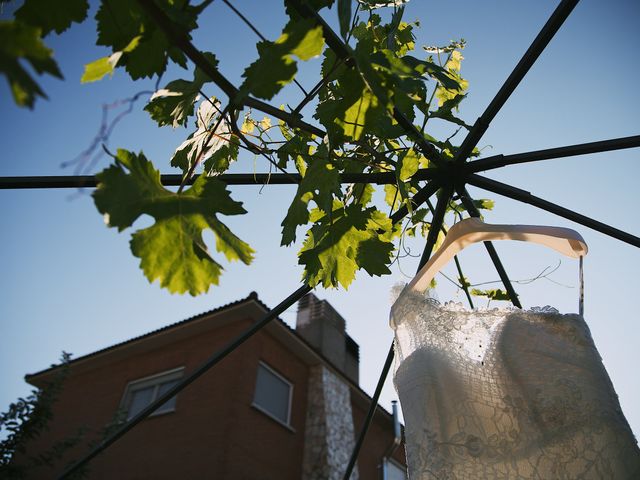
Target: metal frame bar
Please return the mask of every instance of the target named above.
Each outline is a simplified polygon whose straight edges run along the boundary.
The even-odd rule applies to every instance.
[[[454,161],[460,164],[466,160],[488,128],[491,122],[541,54],[577,4],[579,0],[562,0],[538,34],[482,115],[478,118],[456,153]]]
[[[467,177],[467,182],[472,185],[494,193],[508,197],[521,202],[526,203],[555,214],[600,232],[614,238],[634,246],[640,247],[640,238],[576,212],[533,195],[529,192],[497,181],[480,176],[476,174],[472,174]]]
[[[631,148],[640,147],[640,135],[632,136],[600,141],[527,152],[508,155],[497,155],[468,162],[466,166],[467,171],[474,173],[485,171],[511,165],[566,157],[612,151]]]
[[[79,175],[77,176],[30,176],[0,177],[0,189],[49,189],[72,188],[97,188],[98,181],[94,175]],[[238,174],[224,174],[214,177],[230,185],[275,185],[298,184],[302,179],[302,175],[295,173],[240,173]],[[394,172],[372,172],[370,173],[344,173],[340,175],[340,182],[345,184],[360,183],[383,184],[394,184],[398,181]],[[160,181],[165,186],[178,186],[182,184],[183,174],[162,174]],[[429,180],[435,176],[435,170],[431,168],[419,169],[412,178],[418,180]],[[192,184],[196,178],[191,178],[184,184]]]

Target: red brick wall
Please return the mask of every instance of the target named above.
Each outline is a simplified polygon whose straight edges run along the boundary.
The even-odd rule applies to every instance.
[[[267,332],[261,331],[177,396],[176,411],[146,419],[89,464],[89,479],[162,479],[297,480],[301,479],[307,390],[308,366]],[[79,427],[89,427],[95,431],[110,421],[119,405],[127,382],[184,365],[186,374],[192,371],[209,356],[250,325],[250,320],[243,320],[182,340],[157,350],[135,355],[84,373],[71,371],[59,400],[55,406],[52,427],[47,436],[32,446],[32,452],[40,451],[53,442],[69,436]],[[290,430],[251,406],[259,360],[263,361],[294,384]],[[359,459],[360,478],[366,480],[379,478],[378,466],[385,450],[393,438],[392,425],[377,415]],[[32,478],[50,479],[62,471],[62,465],[58,466]],[[358,432],[365,413],[354,404],[355,427]],[[76,459],[82,453],[77,448],[73,454]]]

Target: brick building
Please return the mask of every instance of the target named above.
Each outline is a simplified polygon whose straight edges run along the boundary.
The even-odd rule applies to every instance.
[[[358,385],[358,344],[345,333],[345,320],[327,303],[310,294],[299,302],[295,331],[277,318],[194,383],[90,462],[88,479],[279,479],[325,480],[340,479],[369,406],[370,398]],[[247,298],[76,359],[71,362],[70,371],[54,409],[50,432],[31,446],[34,451],[44,450],[55,441],[71,436],[80,426],[96,432],[113,419],[116,412],[130,418],[265,314],[268,309],[253,292]],[[404,479],[404,447],[394,448],[394,422],[391,414],[379,407],[359,456],[356,479]],[[55,367],[25,377],[29,383],[40,387],[55,375]],[[62,470],[63,464],[87,451],[86,446],[75,450],[52,470],[43,471],[39,478],[51,478]]]

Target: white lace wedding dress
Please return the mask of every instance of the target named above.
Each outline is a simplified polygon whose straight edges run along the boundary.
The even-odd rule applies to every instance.
[[[636,441],[622,412],[615,392],[583,318],[576,314],[561,314],[548,307],[526,311],[511,309],[466,310],[459,304],[445,304],[404,289],[391,309],[391,325],[395,332],[396,351],[394,381],[403,410],[408,468],[411,480],[510,479],[640,479],[640,455]]]

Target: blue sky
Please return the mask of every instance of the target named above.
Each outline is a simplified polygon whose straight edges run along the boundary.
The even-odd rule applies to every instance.
[[[280,223],[294,192],[287,186],[251,187],[232,187],[234,197],[243,201],[249,213],[241,218],[228,218],[229,226],[258,251],[252,266],[228,264],[220,285],[201,297],[174,296],[145,280],[128,248],[129,232],[119,233],[106,228],[89,195],[66,190],[0,191],[0,300],[0,410],[29,389],[22,376],[49,366],[65,350],[79,356],[241,298],[254,289],[267,305],[274,306],[299,286],[301,272],[294,248],[280,248]],[[638,134],[640,97],[636,84],[640,74],[637,51],[640,38],[637,22],[640,12],[637,1],[581,1],[495,120],[480,144],[484,155],[507,154]],[[123,71],[97,84],[79,85],[84,64],[108,53],[93,45],[94,26],[90,21],[50,40],[66,80],[41,80],[50,101],[39,101],[33,112],[14,107],[5,83],[0,84],[2,175],[72,175],[73,168],[61,169],[60,164],[76,157],[92,140],[100,124],[101,106],[155,86],[150,80],[131,83]],[[635,248],[555,216],[492,194],[471,189],[473,195],[496,200],[495,210],[487,215],[487,222],[546,224],[573,227],[583,235],[591,249],[586,261],[586,319],[633,430],[640,434],[640,378],[633,367],[640,361],[636,296],[640,252]],[[556,6],[556,1],[458,1],[454,5],[422,0],[409,3],[404,20],[420,20],[417,45],[443,44],[462,37],[468,41],[461,74],[470,82],[469,96],[459,114],[469,123],[474,123]],[[636,206],[639,200],[640,150],[634,149],[509,167],[486,174],[639,236]],[[393,334],[388,326],[391,287],[415,271],[417,259],[405,257],[389,277],[372,278],[360,273],[349,291],[317,290],[346,318],[349,333],[361,346],[361,386],[372,393]],[[256,58],[255,37],[221,2],[215,2],[203,17],[194,43],[202,49],[216,51],[223,73],[237,83],[245,66]],[[165,173],[172,173],[167,160],[190,130],[158,129],[142,109],[144,98],[115,130],[109,146],[144,151]],[[551,304],[564,312],[577,311],[577,262],[564,259],[552,278],[566,287],[542,279],[527,286],[515,285],[526,306]],[[555,253],[531,245],[498,243],[497,248],[513,279],[527,279],[560,260]],[[275,39],[284,23],[280,2],[237,1],[236,5],[270,38]],[[497,276],[481,248],[471,247],[462,254],[463,269],[474,282],[495,280]],[[266,171],[264,163],[246,155],[236,164],[235,171]],[[441,276],[437,295],[443,300],[464,300]],[[312,85],[318,61],[305,66],[300,82]],[[300,94],[293,87],[275,101],[295,103]],[[389,381],[382,395],[386,407],[395,394]],[[179,76],[190,78],[191,72],[167,73],[163,83]],[[282,316],[287,322],[295,322],[295,307]],[[414,253],[422,251],[420,241],[409,245]],[[8,19],[13,9],[10,5],[1,16]],[[335,23],[335,10],[324,13]],[[103,158],[94,172],[108,165]],[[211,86],[206,93],[221,95]]]

